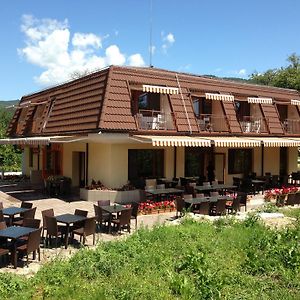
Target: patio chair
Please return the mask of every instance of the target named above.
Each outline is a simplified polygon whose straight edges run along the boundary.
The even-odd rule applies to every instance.
[[[27,258],[27,265],[28,267],[29,254],[32,253],[33,253],[33,260],[37,259],[36,258],[36,251],[38,254],[38,259],[40,262],[40,248],[41,234],[42,228],[40,228],[32,232],[28,235],[28,239],[27,243],[17,247],[17,252],[24,254]]]
[[[46,216],[53,217],[54,217],[54,210],[52,209],[46,209],[48,210],[44,210],[41,212],[43,221],[43,227],[42,236],[44,239],[44,234],[45,230],[47,230]]]
[[[203,185],[203,186],[207,187],[211,186],[210,182],[206,181],[206,183],[204,180]]]
[[[87,217],[88,213],[88,211],[77,209],[75,209],[74,214],[75,215],[85,217]],[[71,229],[72,230],[80,228],[84,226],[84,221],[79,221],[81,222],[77,222],[74,224],[73,225]]]
[[[219,192],[215,191],[211,191],[213,192],[210,192],[210,196],[213,197],[218,197],[219,196]]]
[[[191,199],[193,199],[193,195],[191,194],[184,194],[183,197],[184,200]]]
[[[23,221],[23,225],[21,225],[25,227],[29,227],[33,228],[38,229],[40,228],[40,224],[41,220],[37,219],[24,219]],[[17,240],[22,242],[28,240],[28,236],[24,236]]]
[[[3,203],[4,202],[0,202],[0,210],[2,210],[4,208]]]
[[[104,225],[110,221],[110,217],[109,213],[104,213],[101,206],[94,205],[95,219],[98,224],[98,225],[101,230],[102,225],[104,224]]]
[[[98,206],[109,206],[110,204],[110,200],[98,200],[97,202]]]
[[[13,222],[13,225],[18,226],[24,226],[23,223],[24,219],[34,219],[34,218],[36,211],[36,207],[29,209],[23,213],[23,217],[20,217],[22,218],[18,220]]]
[[[7,227],[7,225],[5,221],[0,221],[0,230],[8,228]],[[4,244],[8,243],[7,242],[7,238],[3,238],[5,237],[1,238],[0,239],[0,244],[3,248]]]
[[[121,212],[118,218],[112,220],[112,223],[117,226],[117,230],[120,232],[121,232],[121,229],[126,228],[130,234],[130,224],[131,218],[132,208],[128,208],[128,209],[121,211]]]
[[[296,194],[295,193],[291,193],[287,195],[286,205],[290,205],[294,206],[296,203],[295,204],[296,200],[295,202],[296,198]]]
[[[137,221],[138,213],[139,203],[137,202],[132,202],[131,205],[132,210],[131,215],[131,219],[135,220],[135,228],[137,228]]]
[[[175,200],[176,214],[176,218],[178,218],[178,213],[180,217],[181,216],[183,215],[183,212],[185,208],[185,204],[184,199],[180,196],[176,196]]]
[[[247,198],[248,194],[243,192],[239,192],[238,191],[237,196],[240,196],[239,201],[240,199],[240,207],[245,207],[245,213],[247,210]]]
[[[210,202],[208,201],[204,201],[206,202],[203,202],[199,204],[197,204],[197,206],[193,211],[194,214],[196,214],[209,215],[210,209]]]
[[[295,198],[294,201],[296,205],[300,205],[300,193],[299,192],[295,194]]]
[[[83,227],[76,229],[73,230],[72,235],[73,239],[75,234],[80,236],[80,243],[82,243],[84,245],[86,241],[86,237],[90,235],[93,235],[93,245],[95,245],[95,241],[96,225],[95,217],[90,217],[92,218],[87,218],[84,222]],[[82,240],[83,238],[83,242]]]
[[[45,217],[47,228],[46,243],[46,245],[48,241],[50,246],[52,238],[53,237],[55,237],[55,245],[57,248],[57,240],[60,235],[61,239],[65,233],[65,227],[63,226],[58,226],[56,218],[51,216],[45,216]]]
[[[3,212],[4,211],[0,210],[0,222],[2,222],[6,221],[4,217]]]
[[[230,213],[235,213],[239,211],[240,211],[240,204],[241,196],[239,195],[234,198],[233,199],[231,203],[232,204],[226,204],[226,208],[229,214]]]
[[[190,194],[193,196],[191,197],[195,197],[196,194],[195,189],[194,187],[189,184],[188,183],[185,187],[185,190],[186,194]]]
[[[212,211],[212,214],[215,215],[221,215],[226,214],[226,204],[227,200],[225,199],[218,199],[215,206]]]
[[[195,198],[204,198],[204,193],[196,193]]]
[[[33,204],[34,203],[26,202],[22,201],[24,202],[22,202],[20,207],[23,208],[28,208],[28,209],[32,208]]]

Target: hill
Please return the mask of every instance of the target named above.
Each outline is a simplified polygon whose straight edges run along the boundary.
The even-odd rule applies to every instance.
[[[18,100],[11,100],[5,101],[1,100],[3,101],[0,100],[0,107],[6,107],[10,106],[15,105],[20,101]]]

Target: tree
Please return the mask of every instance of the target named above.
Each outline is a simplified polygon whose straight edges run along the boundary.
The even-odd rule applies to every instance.
[[[282,67],[278,69],[270,69],[265,72],[260,74],[256,72],[250,76],[250,80],[254,83],[273,86],[300,90],[300,57],[294,53],[287,58],[288,63],[289,63],[287,67]]]
[[[17,146],[13,145],[0,145],[0,168],[4,171],[19,171],[21,168],[21,151]],[[0,138],[6,138],[6,131],[8,127],[10,121],[13,115],[13,112],[3,107],[0,107]]]

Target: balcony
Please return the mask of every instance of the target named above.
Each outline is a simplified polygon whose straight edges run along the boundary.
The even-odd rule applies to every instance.
[[[300,134],[300,120],[296,119],[286,119],[282,124],[283,128],[285,132],[285,133],[292,134]]]
[[[227,116],[223,115],[222,115],[201,114],[198,118],[198,124],[200,131],[205,132],[229,132],[228,121]]]
[[[248,116],[244,116],[239,122],[243,133],[258,133],[267,132],[266,127],[266,121],[264,118]]]
[[[152,110],[139,110],[139,113],[135,115],[139,130],[175,130],[174,119],[174,114],[172,113],[167,114],[160,111]]]

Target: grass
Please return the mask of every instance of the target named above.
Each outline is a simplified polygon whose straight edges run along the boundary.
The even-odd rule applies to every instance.
[[[68,261],[57,260],[44,266],[34,277],[29,279],[9,274],[0,274],[0,299],[7,299],[152,299],[300,299],[300,226],[298,222],[291,228],[274,231],[264,226],[254,215],[243,222],[237,222],[229,218],[218,221],[213,224],[206,222],[198,223],[188,219],[182,225],[157,227],[152,230],[142,229],[125,240],[99,244],[96,250],[82,249]]]
[[[285,216],[298,219],[300,220],[300,208],[282,208],[284,209],[280,209],[280,212],[284,214]]]

